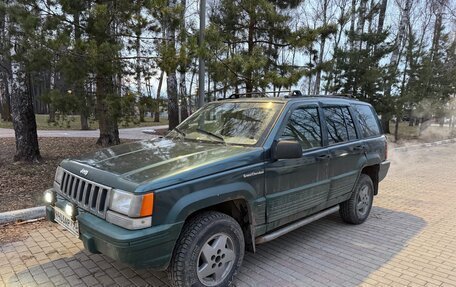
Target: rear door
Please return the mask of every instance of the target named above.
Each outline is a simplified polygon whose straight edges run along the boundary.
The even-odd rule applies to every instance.
[[[329,204],[336,204],[348,198],[353,188],[363,164],[365,161],[365,152],[366,148],[364,143],[358,139],[359,137],[356,130],[353,118],[353,112],[350,106],[342,106],[324,106],[323,108],[327,132],[328,150],[330,155],[329,168],[330,185],[328,198]]]
[[[282,159],[266,164],[266,194],[268,231],[322,209],[327,200],[329,187],[328,168],[329,159],[327,150],[323,148],[321,122],[321,112],[317,104],[313,105],[298,105],[291,109],[278,134],[275,140],[282,139],[293,139],[298,141],[302,144],[303,153],[302,157],[297,159]]]

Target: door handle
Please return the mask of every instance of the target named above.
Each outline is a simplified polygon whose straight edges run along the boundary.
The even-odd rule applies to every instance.
[[[359,146],[355,146],[351,149],[354,151],[363,151],[365,150],[365,146],[363,145],[357,145]]]
[[[322,161],[320,160],[324,160],[330,158],[330,155],[328,154],[324,154],[322,155],[318,156],[317,155],[316,160]]]

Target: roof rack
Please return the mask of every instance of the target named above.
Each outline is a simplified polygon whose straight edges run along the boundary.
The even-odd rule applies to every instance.
[[[356,100],[351,94],[346,94],[341,93],[337,94],[321,95],[301,95],[301,97],[318,97],[335,98],[348,98]]]
[[[356,99],[350,94],[346,94],[342,93],[326,95],[305,95],[299,90],[286,90],[282,91],[261,91],[241,93],[235,93],[226,98],[221,98],[217,99],[218,101],[230,99],[237,99],[245,97],[260,98],[269,97],[266,95],[271,94],[277,95],[281,94],[286,93],[286,95],[282,97],[286,98],[309,97],[316,97],[339,98],[345,98]]]
[[[275,94],[288,93],[288,97],[297,97],[302,96],[302,93],[298,90],[286,90],[284,91],[259,91],[255,92],[237,93],[232,94],[227,98],[230,99],[237,99],[242,97],[243,96],[260,97],[267,97],[266,93],[267,94]]]

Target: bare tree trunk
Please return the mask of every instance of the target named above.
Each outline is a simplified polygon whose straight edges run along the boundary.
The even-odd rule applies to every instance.
[[[320,49],[319,53],[318,64],[320,67],[317,71],[316,73],[314,93],[315,95],[319,95],[320,93],[321,77],[322,69],[321,71],[321,66],[324,60],[323,58],[324,56],[325,45],[326,41],[326,36],[321,39]],[[323,0],[323,12],[322,10],[323,18],[323,25],[327,25],[327,12],[328,8],[329,0]]]
[[[337,29],[338,31],[334,41],[333,54],[333,59],[336,52],[339,48],[340,43],[345,29],[344,28],[347,22],[347,21],[342,18],[344,17],[341,17],[339,21],[340,27]],[[334,77],[335,72],[334,65],[334,63],[328,74],[327,79],[325,86],[325,95],[327,95],[331,87]],[[346,1],[341,1],[339,7],[341,9],[340,14],[344,16],[347,3]],[[353,24],[353,28],[354,26],[354,22],[352,22]]]
[[[10,72],[4,72],[0,73],[0,111],[1,119],[5,121],[12,122],[11,109],[10,85],[9,79],[11,78],[8,75]],[[6,67],[10,69],[11,65],[10,64]]]
[[[399,124],[400,120],[401,119],[397,118],[395,124],[394,132],[394,136],[395,142],[398,142],[399,138],[398,134],[399,128]]]
[[[139,121],[141,122],[145,122],[145,114],[144,97],[142,93],[141,68],[141,59],[140,61],[141,55],[141,29],[138,29],[138,30],[136,34],[136,42],[135,44],[137,60],[136,61],[136,67],[137,95],[137,99],[139,115]],[[140,18],[140,15],[138,15],[138,18]],[[140,9],[139,12],[137,13],[140,13]]]
[[[387,2],[387,0],[382,0],[380,7],[379,17],[377,29],[377,33],[381,33],[383,32],[384,20],[386,12]],[[385,133],[391,133],[390,128],[390,122],[392,117],[391,110],[391,106],[390,108],[389,106],[388,111],[384,111],[382,114],[382,125]],[[387,85],[386,90],[384,94],[385,99],[385,103],[390,103],[389,97],[390,97],[392,81],[387,81]],[[399,115],[396,120],[396,123],[395,128],[398,123],[399,119]],[[377,45],[374,46],[374,51],[377,50]],[[389,75],[393,75],[392,71],[391,69]],[[399,46],[397,46],[397,49],[399,49]]]
[[[48,109],[49,109],[49,113],[48,122],[51,123],[55,123],[56,119],[55,110],[54,105],[51,103],[50,102]]]
[[[411,5],[411,0],[406,0],[405,5],[401,12],[401,21],[399,27],[397,36],[395,40],[395,47],[391,55],[389,71],[388,72],[389,75],[396,75],[396,74],[404,45],[404,40],[406,32],[406,27],[409,21],[409,16]],[[385,102],[389,103],[390,101],[391,92],[393,83],[393,78],[387,80],[386,85],[384,96],[386,98]],[[392,116],[390,113],[385,113],[385,117],[388,123]],[[387,0],[383,0],[381,8],[386,10],[386,5]],[[396,113],[397,118],[396,123],[400,118],[400,113]],[[379,25],[379,32],[383,31],[383,26]],[[397,122],[395,128],[395,139],[397,134],[396,128]],[[384,12],[381,11],[380,15],[383,15],[384,19]],[[387,131],[389,134],[389,123]],[[404,73],[406,73],[406,69],[404,69]],[[397,107],[399,111],[401,107]],[[402,87],[403,89],[406,87]]]
[[[435,10],[436,17],[433,34],[431,52],[431,59],[433,63],[434,61],[437,56],[440,49],[440,41],[442,29],[443,7],[443,2],[446,2],[444,1],[436,1],[436,12]]]
[[[164,75],[164,71],[162,70],[160,74],[159,82],[157,90],[157,94],[156,98],[157,102],[157,109],[154,114],[154,122],[159,122],[160,120],[160,97],[162,86]]]
[[[192,72],[192,76],[190,81],[189,90],[190,88],[188,95],[189,95],[188,100],[188,105],[189,111],[188,109],[189,115],[191,115],[193,111],[192,104],[192,90],[194,79],[196,72],[196,70],[193,70]]]
[[[188,108],[187,93],[186,80],[187,62],[181,62],[179,69],[179,96],[181,107],[180,115],[181,121],[185,120],[189,116]],[[179,42],[181,51],[184,51],[184,53],[187,53],[186,42],[187,35],[186,26],[185,16],[186,10],[186,0],[181,0],[180,4],[182,9],[181,14],[181,20],[179,30]]]
[[[210,90],[211,79],[210,75],[208,72],[207,79],[207,89],[206,98],[205,102],[209,102],[211,101],[210,97],[211,99],[211,88]]]
[[[179,97],[181,104],[181,121],[185,120],[188,116],[189,115],[188,110],[187,92],[186,85],[186,79],[185,81],[186,73],[181,71],[179,73]]]
[[[382,0],[380,7],[379,17],[377,30],[378,32],[382,32],[384,27],[384,21],[386,13],[387,4],[388,0]],[[406,0],[408,1],[410,0]]]
[[[167,88],[168,108],[168,112],[169,130],[174,129],[179,123],[179,112],[178,91],[177,76],[176,74],[177,66],[175,67],[168,67],[166,71],[167,77]],[[165,19],[165,32],[168,43],[168,47],[172,49],[175,55],[176,53],[176,29],[172,23],[171,19]],[[175,7],[177,0],[169,0],[169,7]]]
[[[253,55],[254,46],[254,42],[255,24],[255,20],[253,16],[249,15],[250,21],[249,19],[248,34],[248,55]],[[246,92],[249,93],[253,91],[253,76],[252,72],[249,72],[246,76],[246,82],[245,80],[246,88]],[[247,95],[248,98],[251,95]],[[254,13],[253,11],[252,14]]]
[[[80,80],[77,80],[74,87],[74,91],[75,95],[81,98],[80,105],[80,120],[81,130],[89,130],[89,123],[88,118],[90,114],[88,104],[87,105],[88,97],[87,93],[84,89],[83,85]],[[80,26],[80,14],[81,13],[77,12],[73,14],[74,24],[74,28],[75,42],[79,42],[82,34]],[[75,45],[76,53],[82,53],[79,48],[79,45]]]
[[[8,33],[9,27],[7,14],[3,11],[4,12],[0,12],[0,115],[2,120],[7,121],[12,121],[11,112],[11,104],[10,100],[11,90],[11,85],[10,81],[12,70],[10,58],[10,50],[9,45],[11,40],[9,32]]]
[[[41,159],[39,148],[37,132],[36,121],[33,104],[33,99],[29,90],[30,82],[28,81],[22,66],[17,63],[14,66],[12,78],[12,93],[11,102],[13,126],[14,127],[16,143],[16,152],[14,157],[14,161],[37,162]]]
[[[169,130],[174,129],[179,123],[179,113],[178,92],[176,70],[172,68],[171,70],[167,72],[167,85],[168,107],[168,112]],[[175,30],[169,22],[167,25],[167,35],[169,40],[169,44],[171,47],[175,47]]]
[[[356,11],[356,6],[357,0],[352,0],[351,5],[351,21],[349,33],[353,36],[355,32]],[[354,47],[355,43],[353,38],[352,36],[349,40],[350,50],[354,51]]]
[[[179,112],[177,89],[177,82],[175,70],[168,75],[167,76],[167,83],[168,105],[168,110],[169,130],[170,130],[174,129],[179,123]]]
[[[97,103],[96,101],[97,116],[99,124],[100,136],[96,143],[104,147],[112,145],[116,145],[120,143],[119,133],[117,120],[108,105],[106,95],[114,92],[112,80],[101,75],[97,75],[96,78],[97,87],[96,90],[96,95]]]
[[[359,36],[364,32],[365,22],[366,22],[367,2],[369,0],[360,0],[360,5],[358,9],[358,21],[356,30],[356,34]],[[361,50],[362,48],[362,40],[358,40],[358,50]]]

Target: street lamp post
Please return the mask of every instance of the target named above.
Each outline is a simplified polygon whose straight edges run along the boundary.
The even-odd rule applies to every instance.
[[[202,54],[201,54],[204,48],[204,35],[206,15],[206,0],[200,0],[200,16],[199,39],[199,46],[200,50],[199,57],[199,80],[198,93],[198,108],[202,107],[204,104],[204,97],[205,75],[205,64],[204,59]]]

